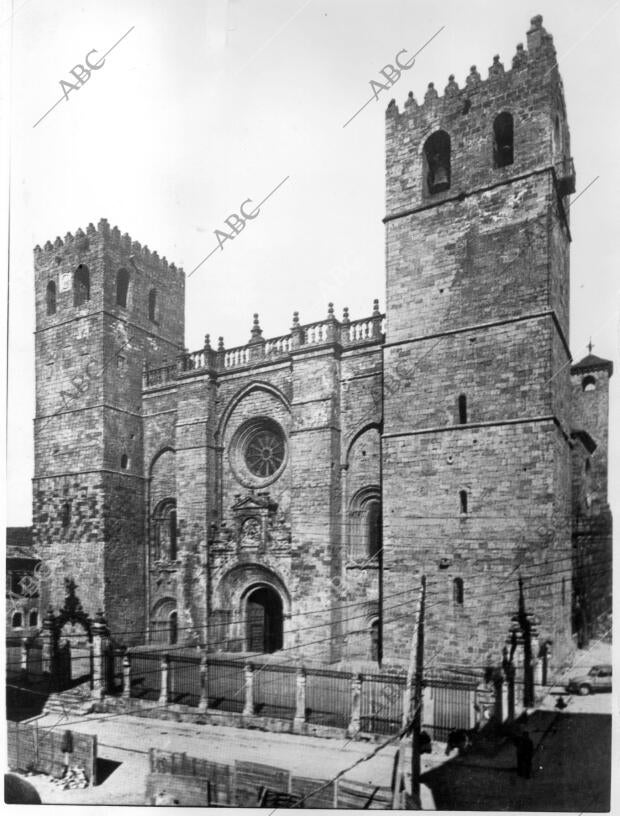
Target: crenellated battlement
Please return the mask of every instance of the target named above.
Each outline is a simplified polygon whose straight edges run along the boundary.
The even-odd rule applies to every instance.
[[[160,257],[157,251],[153,251],[146,245],[141,245],[139,241],[134,241],[127,232],[122,233],[117,225],[110,227],[107,218],[100,218],[96,228],[91,221],[85,231],[79,227],[74,236],[70,231],[66,233],[64,240],[58,235],[54,241],[46,241],[42,248],[38,243],[34,248],[35,261],[41,266],[45,265],[49,258],[55,259],[58,254],[64,252],[86,253],[98,246],[104,249],[114,249],[136,262],[141,261],[150,267],[156,267],[165,272],[169,272],[180,277],[184,277],[184,270],[173,263],[169,263],[165,256]]]
[[[494,57],[484,80],[474,64],[461,88],[451,74],[442,96],[431,81],[420,105],[411,92],[401,112],[393,99],[386,111],[387,220],[421,206],[433,205],[452,198],[463,199],[474,191],[489,188],[513,178],[524,177],[532,173],[547,172],[552,175],[561,198],[574,192],[575,178],[570,155],[570,140],[562,87],[552,38],[542,26],[542,16],[533,17],[527,36],[527,50],[518,43],[510,70],[505,68],[498,54]]]
[[[413,93],[409,91],[402,114],[395,99],[391,100],[386,111],[386,117],[395,117],[420,113],[440,118],[446,114],[467,113],[477,105],[482,105],[491,97],[523,89],[524,79],[523,72],[551,73],[556,64],[556,53],[552,35],[547,32],[542,24],[543,18],[539,15],[532,18],[531,27],[527,34],[527,50],[521,42],[517,44],[510,69],[505,69],[499,55],[495,55],[487,73],[487,78],[483,80],[476,66],[472,65],[469,73],[460,87],[452,73],[449,77],[443,95],[439,95],[434,82],[429,82],[422,104],[417,102]],[[559,80],[559,73],[555,71],[555,80]]]

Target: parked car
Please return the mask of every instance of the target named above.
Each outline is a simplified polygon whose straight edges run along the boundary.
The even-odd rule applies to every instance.
[[[612,687],[612,665],[595,665],[587,673],[576,675],[569,678],[566,688],[569,692],[584,695],[599,691],[611,691]]]

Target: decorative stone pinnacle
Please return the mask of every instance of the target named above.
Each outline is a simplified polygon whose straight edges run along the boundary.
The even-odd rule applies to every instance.
[[[224,339],[221,335],[218,339],[218,351],[224,351],[225,349],[224,343]]]
[[[379,307],[379,301],[376,297],[373,301],[373,315],[375,316],[380,314]]]
[[[349,321],[349,307],[345,306],[343,309],[343,317],[342,322],[344,323],[348,323]]]
[[[298,328],[299,324],[299,312],[294,310],[293,315],[293,326]]]
[[[589,342],[587,345],[590,354],[592,353],[593,345],[592,341],[590,336]]]
[[[250,342],[256,342],[262,340],[262,330],[259,323],[259,317],[258,313],[254,313],[253,318],[253,325],[251,331],[251,337]]]
[[[328,302],[328,319],[334,319],[334,305],[331,301],[329,304]]]
[[[205,350],[209,350],[211,349],[210,338],[210,334],[206,334],[204,338],[204,348]]]

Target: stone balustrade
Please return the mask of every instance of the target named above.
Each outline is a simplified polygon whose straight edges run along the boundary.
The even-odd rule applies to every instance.
[[[328,319],[307,324],[300,324],[296,312],[293,321],[293,326],[289,334],[267,339],[263,338],[256,314],[250,342],[244,345],[226,349],[220,336],[217,349],[211,348],[209,334],[205,338],[204,348],[192,352],[186,351],[177,356],[176,362],[168,362],[155,368],[144,368],[142,385],[146,388],[158,387],[185,377],[211,372],[225,372],[287,359],[294,352],[313,346],[337,345],[343,348],[383,343],[385,335],[385,315],[378,311],[377,300],[372,315],[362,319],[350,321],[346,307],[341,321],[333,316],[333,307],[330,303]]]

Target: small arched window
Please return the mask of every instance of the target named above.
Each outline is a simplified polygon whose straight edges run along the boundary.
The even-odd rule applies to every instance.
[[[468,420],[467,417],[467,400],[466,395],[462,394],[458,396],[458,408],[459,424],[466,424]]]
[[[71,507],[69,503],[64,503],[61,509],[61,523],[63,528],[69,527],[71,516]]]
[[[38,611],[36,610],[31,610],[29,614],[29,625],[30,627],[34,627],[38,626]]]
[[[367,513],[367,537],[368,549],[367,554],[369,558],[377,558],[382,547],[382,532],[381,505],[379,501],[373,501],[369,503]]]
[[[153,322],[157,322],[157,294],[156,289],[150,289],[148,297],[148,308],[149,320]]]
[[[495,168],[501,168],[512,164],[514,160],[514,131],[513,118],[510,113],[504,112],[496,117],[493,124],[494,140],[494,164]]]
[[[126,470],[128,466],[128,458],[127,454],[123,453],[121,457],[120,463],[121,469]]]
[[[154,537],[154,556],[155,560],[162,560],[174,561],[177,557],[177,533],[176,510],[176,503],[174,499],[167,499],[159,503],[156,509],[153,517]]]
[[[424,159],[427,191],[430,195],[450,189],[451,177],[451,151],[450,136],[442,129],[429,136],[424,145]]]
[[[23,623],[22,612],[15,612],[12,616],[11,622],[12,628],[16,629],[22,627]]]
[[[129,274],[127,270],[122,268],[117,271],[116,290],[116,299],[117,305],[126,308],[127,306],[127,302],[129,286]]]
[[[596,391],[596,379],[591,375],[587,375],[589,376],[584,377],[582,381],[582,391]]]
[[[461,514],[466,515],[468,512],[468,498],[467,491],[463,490],[459,491],[460,505],[460,510]]]
[[[90,300],[90,282],[89,271],[86,265],[80,264],[75,271],[74,276],[74,306],[79,306]]]
[[[46,298],[47,316],[56,314],[56,285],[54,281],[49,281],[47,285]]]
[[[464,602],[464,587],[463,578],[458,577],[453,580],[453,600],[454,604],[458,606],[462,606]]]
[[[178,614],[176,610],[170,613],[169,618],[169,644],[172,645],[176,644],[178,639]]]

